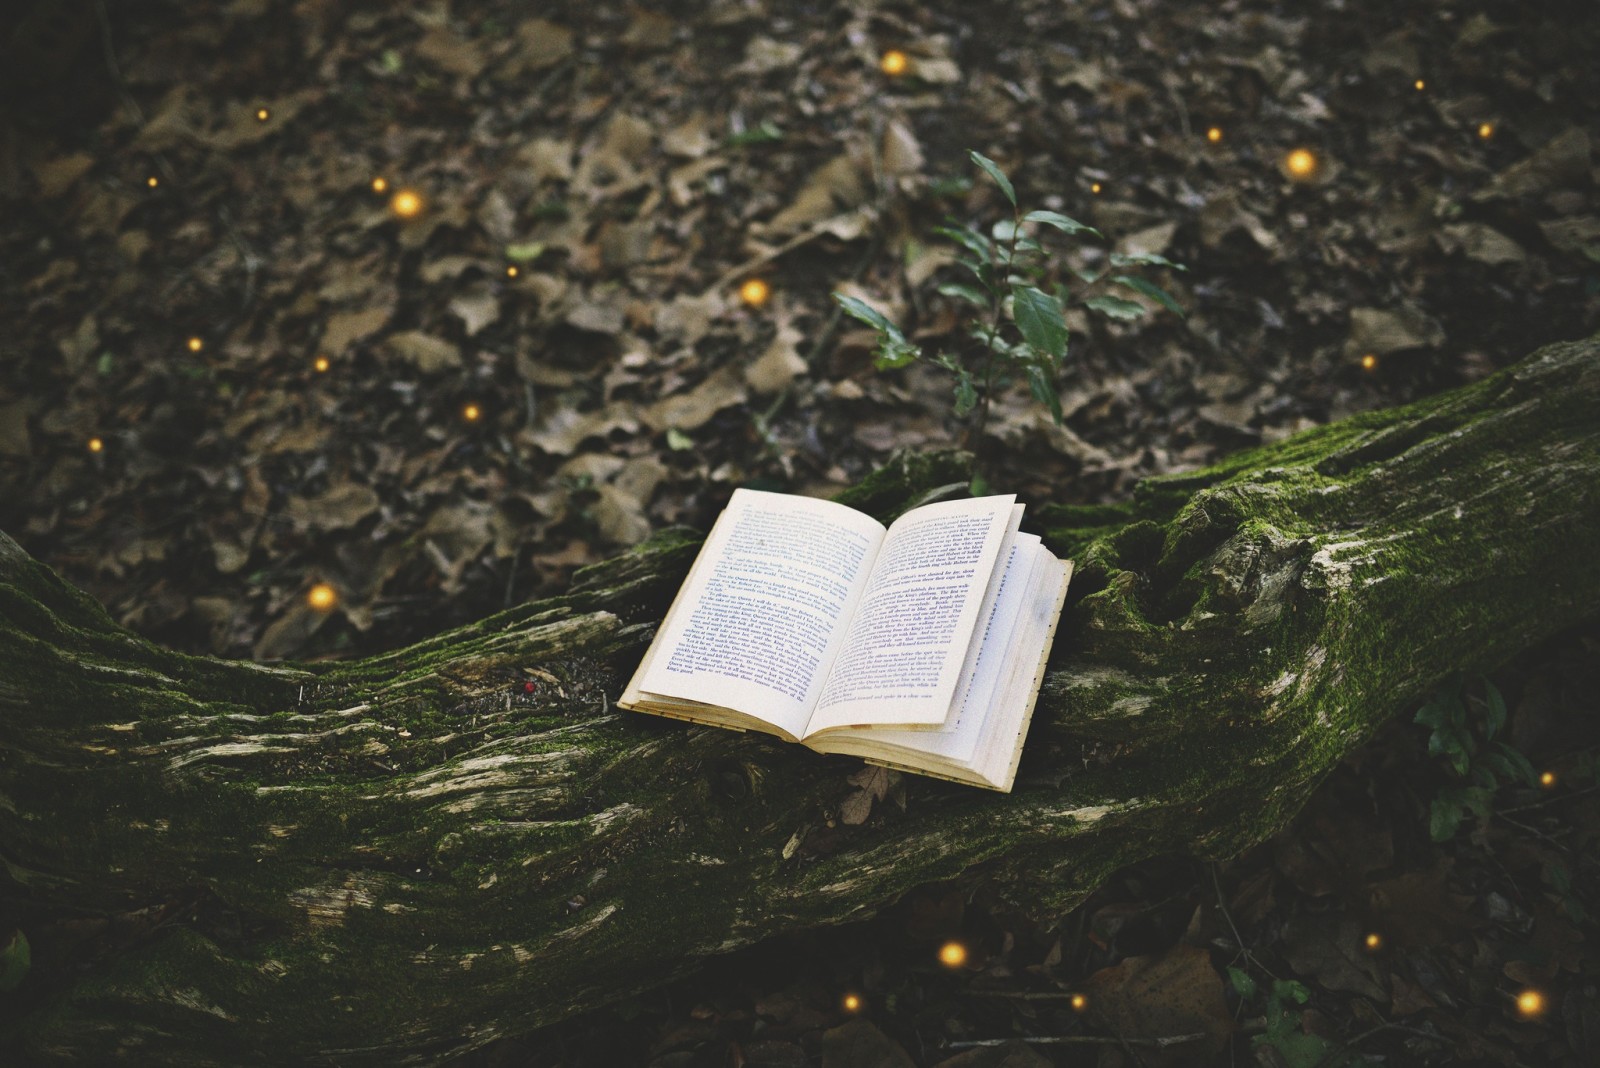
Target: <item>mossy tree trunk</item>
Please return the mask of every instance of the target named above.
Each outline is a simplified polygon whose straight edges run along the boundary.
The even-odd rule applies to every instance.
[[[347,663],[266,666],[179,655],[138,639],[0,534],[0,841],[5,911],[31,938],[36,966],[19,991],[0,997],[11,1036],[35,1057],[99,1064],[117,1055],[167,1064],[432,1062],[682,975],[694,962],[782,931],[859,919],[927,880],[985,879],[1034,910],[1067,909],[1115,868],[1165,850],[1227,856],[1279,828],[1341,755],[1456,669],[1482,669],[1596,613],[1600,586],[1600,342],[1550,346],[1492,379],[1420,403],[1320,428],[1198,473],[1149,481],[1126,507],[1032,507],[1052,547],[1080,564],[1014,794],[1002,796],[930,780],[908,779],[909,805],[822,835],[857,763],[765,739],[617,712],[612,704],[698,548],[693,534],[674,531],[580,575],[569,595],[520,607],[398,652]],[[957,456],[903,458],[846,496],[881,517],[961,473]]]

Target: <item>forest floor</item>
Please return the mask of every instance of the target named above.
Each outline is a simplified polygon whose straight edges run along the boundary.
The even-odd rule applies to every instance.
[[[834,292],[871,302],[926,348],[972,357],[960,305],[938,289],[962,273],[945,221],[985,228],[1012,210],[967,158],[976,149],[1012,176],[1020,202],[1092,224],[1105,241],[1045,233],[1051,285],[1105,270],[1111,253],[1156,254],[1188,267],[1153,272],[1186,314],[1140,299],[1107,317],[1078,301],[1060,384],[1063,424],[1019,386],[1002,389],[976,448],[989,484],[1033,501],[1115,501],[1143,477],[1196,467],[1249,445],[1480,378],[1544,343],[1600,329],[1599,17],[1592,3],[1159,4],[1146,0],[992,5],[566,4],[171,0],[135,6],[89,1],[19,5],[0,17],[0,527],[143,634],[179,648],[234,656],[324,658],[381,650],[564,588],[572,572],[675,522],[706,528],[735,486],[830,494],[904,449],[959,441],[948,376],[927,364],[875,371],[873,334],[837,311]],[[1550,779],[1479,794],[1425,727],[1400,722],[1347,762],[1280,839],[1215,865],[1177,858],[1125,870],[1069,916],[1015,916],[977,894],[929,887],[862,928],[785,940],[716,963],[697,980],[468,1057],[471,1065],[1240,1064],[1590,1064],[1600,1062],[1600,963],[1595,954],[1599,632],[1589,630],[1463,681],[1454,691],[1488,755],[1492,725]],[[967,949],[957,967],[936,958],[950,940]],[[1157,1044],[1193,1032],[1221,1042]]]

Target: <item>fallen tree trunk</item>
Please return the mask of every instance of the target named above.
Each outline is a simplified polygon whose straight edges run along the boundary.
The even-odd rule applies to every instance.
[[[611,706],[698,548],[695,535],[676,530],[580,575],[569,595],[524,606],[398,652],[347,663],[265,666],[180,655],[143,642],[0,535],[0,841],[6,914],[33,942],[35,969],[17,992],[0,996],[14,1041],[39,1058],[98,1063],[118,1055],[170,1064],[430,1062],[665,982],[702,959],[786,930],[863,918],[920,882],[983,878],[1035,911],[1067,909],[1117,867],[1168,850],[1227,856],[1279,828],[1345,751],[1456,669],[1482,669],[1596,613],[1600,598],[1600,339],[1552,346],[1486,381],[1412,405],[1316,429],[1201,472],[1147,482],[1125,507],[1033,507],[1052,548],[1080,564],[1014,794],[1004,797],[927,779],[908,779],[908,805],[851,828],[830,821],[856,763],[769,740],[618,712]],[[882,518],[962,472],[949,455],[900,459],[847,497]]]

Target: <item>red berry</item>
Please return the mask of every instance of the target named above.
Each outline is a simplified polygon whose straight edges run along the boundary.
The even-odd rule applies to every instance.
[[[531,681],[526,681],[523,686],[524,692],[532,694],[536,688],[535,683]]]

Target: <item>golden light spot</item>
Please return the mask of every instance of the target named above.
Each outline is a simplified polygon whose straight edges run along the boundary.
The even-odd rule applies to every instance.
[[[1523,1018],[1533,1018],[1543,1014],[1546,1007],[1546,1001],[1544,996],[1540,991],[1533,989],[1526,989],[1517,995],[1516,1000],[1517,1011]]]
[[[505,272],[507,277],[511,278],[515,278],[520,274],[518,267],[514,265],[508,265]]]
[[[1097,195],[1101,193],[1102,187],[1099,182],[1091,183],[1090,192]]]
[[[1361,367],[1365,370],[1369,371],[1374,370],[1377,364],[1377,357],[1371,353],[1367,353],[1362,356],[1360,360]]]
[[[1207,140],[1213,143],[1221,142],[1223,134],[1219,127],[1213,126],[1208,129],[1206,134]]]
[[[189,337],[186,344],[189,351],[197,353],[203,349],[204,343],[200,336]]]
[[[1540,775],[1540,780],[1541,785],[1547,788],[1554,786],[1557,780],[1555,773],[1551,771],[1546,771]]]
[[[1367,934],[1364,940],[1365,947],[1368,951],[1375,952],[1383,947],[1383,939],[1381,935],[1375,932]]]
[[[372,179],[371,186],[374,193],[382,194],[387,190],[388,186],[387,180],[382,177],[376,177]]]
[[[475,422],[481,418],[482,412],[480,406],[474,403],[469,403],[463,407],[462,412],[463,419],[469,422]]]
[[[884,75],[893,77],[900,76],[908,71],[910,64],[909,59],[905,53],[897,50],[885,51],[880,60],[880,69]]]
[[[331,361],[325,356],[317,356],[314,361],[313,366],[316,372],[321,373],[325,373],[331,369]]]
[[[258,121],[265,122],[270,118],[270,113],[268,109],[264,107],[257,109],[255,115]]]
[[[952,941],[944,944],[939,951],[939,959],[945,965],[953,968],[962,966],[967,961],[967,952],[964,946],[958,942]]]
[[[91,437],[87,443],[88,450],[93,453],[98,453],[104,450],[104,443],[102,439],[98,437]]]
[[[1077,1012],[1083,1012],[1087,1006],[1087,1000],[1086,996],[1080,993],[1074,993],[1070,999],[1070,1004],[1073,1010]]]
[[[335,607],[338,601],[338,595],[333,586],[327,583],[317,583],[310,588],[307,595],[307,602],[312,609],[319,611],[328,611]]]
[[[1425,81],[1419,77],[1414,83],[1415,90],[1422,91],[1425,89]]]
[[[1478,128],[1477,132],[1480,139],[1486,140],[1491,138],[1495,132],[1493,124],[1484,121]]]
[[[1285,167],[1290,176],[1298,180],[1310,179],[1316,172],[1318,168],[1318,159],[1310,150],[1303,148],[1298,148],[1291,151],[1285,158]]]
[[[850,993],[845,995],[842,1001],[842,1005],[845,1011],[853,1013],[860,1010],[862,1002],[859,996],[853,993]]]
[[[409,190],[401,190],[395,194],[390,203],[390,209],[398,217],[402,219],[412,219],[420,215],[424,209],[424,203],[422,197],[416,192]]]
[[[760,307],[770,298],[770,288],[767,283],[760,279],[750,279],[742,284],[739,291],[740,298],[747,304],[753,307]]]
[[[151,188],[156,188],[159,184],[159,179],[153,175],[147,178],[147,186]]]

